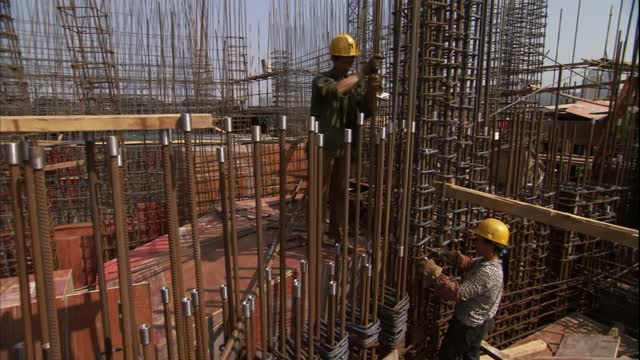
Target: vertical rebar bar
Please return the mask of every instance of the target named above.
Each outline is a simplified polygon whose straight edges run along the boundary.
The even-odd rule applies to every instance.
[[[300,281],[296,279],[293,284],[293,297],[294,305],[295,323],[295,328],[292,332],[295,337],[294,343],[295,347],[294,352],[296,360],[301,359],[302,343],[302,329],[303,325],[302,318],[303,320],[302,295],[302,286]]]
[[[189,209],[191,228],[191,242],[195,273],[196,289],[196,294],[204,294],[204,281],[201,260],[200,233],[198,224],[199,220],[196,178],[195,169],[196,156],[193,141],[192,123],[191,114],[185,113],[180,116],[181,127],[184,133],[184,151],[186,160],[185,164],[187,175],[186,187],[187,191],[187,201],[189,205]],[[196,335],[199,348],[198,349],[199,359],[203,360],[207,358],[208,348],[208,342],[205,337],[207,327],[203,309],[200,309],[199,304],[194,302],[193,305],[196,309],[195,313]]]
[[[150,360],[154,359],[154,355],[153,348],[151,344],[151,340],[150,325],[146,323],[139,326],[139,333],[140,343],[142,347],[143,355],[143,360]]]
[[[202,360],[206,360],[207,357],[204,351],[205,344],[202,343],[207,343],[206,338],[206,319],[203,312],[200,301],[198,291],[195,289],[191,289],[191,302],[193,311],[193,315],[195,327],[195,332],[196,354],[195,358]],[[202,319],[205,323],[205,328],[203,329],[199,326],[198,319]]]
[[[268,357],[269,352],[267,338],[267,323],[266,318],[267,308],[266,304],[265,281],[264,243],[262,217],[262,183],[263,179],[262,164],[261,135],[261,126],[253,126],[252,129],[253,159],[254,173],[256,217],[257,256],[257,268],[259,292],[258,293],[260,300],[260,325],[261,323],[260,337],[264,356]]]
[[[23,157],[25,184],[25,191],[29,216],[29,228],[31,244],[32,259],[42,259],[42,254],[40,245],[41,241],[38,219],[38,207],[36,199],[36,192],[34,174],[34,170],[30,158],[31,158],[30,145],[28,142],[21,142],[21,148]],[[50,330],[46,318],[47,311],[46,304],[46,289],[44,281],[44,273],[41,261],[33,261],[33,265],[35,276],[39,323],[40,327],[41,345],[41,352],[45,354],[49,346],[50,336],[49,334]]]
[[[279,324],[280,328],[280,350],[281,354],[286,354],[286,340],[287,336],[286,321],[287,310],[286,305],[287,300],[286,295],[286,257],[288,232],[287,227],[286,201],[287,181],[286,133],[287,125],[287,119],[284,115],[279,118],[278,128],[279,132],[278,136],[279,158],[279,230],[280,253],[279,260],[280,267],[279,271],[280,275],[280,320]]]
[[[222,311],[223,311],[222,315],[223,319],[222,321],[224,329],[224,341],[228,340],[233,330],[232,327],[233,323],[231,320],[231,315],[227,285],[223,283],[220,287],[220,293],[222,305]]]
[[[343,224],[344,224],[342,240],[342,262],[340,274],[340,320],[340,337],[346,336],[346,318],[347,296],[347,280],[349,252],[349,205],[350,171],[351,153],[352,133],[351,129],[344,129],[344,169],[343,173],[346,178],[345,183],[345,187],[343,191]],[[355,247],[352,256],[352,264],[355,264]]]
[[[122,308],[122,319],[123,341],[125,348],[125,359],[136,359],[138,354],[137,329],[135,318],[132,284],[129,256],[129,246],[126,234],[126,212],[124,204],[124,193],[122,184],[121,169],[123,165],[119,147],[119,140],[117,136],[109,136],[107,139],[107,153],[110,159],[111,169],[111,177],[116,239],[117,244],[118,266],[118,277],[120,289],[120,300]]]
[[[193,308],[191,298],[187,297],[183,297],[181,301],[182,309],[182,313],[184,314],[185,338],[185,347],[184,360],[194,360],[194,343],[195,339],[194,332],[194,325]]]
[[[106,284],[104,268],[104,246],[101,231],[101,224],[98,200],[98,178],[96,166],[95,147],[95,141],[86,141],[85,146],[87,171],[89,184],[89,196],[92,222],[93,224],[93,237],[96,255],[96,269],[98,280],[98,285],[100,297],[101,307],[102,326],[105,356],[107,360],[111,359],[112,353],[112,345]]]
[[[247,300],[249,301],[251,313],[250,322],[250,330],[252,335],[251,350],[252,354],[257,354],[256,348],[257,342],[257,338],[253,336],[255,333],[256,326],[255,325],[256,298],[255,295],[251,294],[247,296]]]
[[[13,220],[13,228],[15,236],[15,246],[17,266],[16,271],[18,276],[20,291],[20,308],[23,322],[24,340],[23,339],[25,360],[34,360],[34,347],[32,331],[32,322],[30,290],[27,265],[24,216],[23,215],[22,192],[20,189],[20,182],[21,170],[20,172],[21,154],[18,143],[8,143],[6,146],[7,162],[9,166],[10,186],[10,190],[12,202]]]
[[[317,133],[316,143],[317,147],[316,153],[317,157],[316,169],[317,199],[318,199],[316,213],[317,217],[316,222],[316,248],[315,250],[316,262],[315,287],[320,290],[321,281],[322,253],[322,248],[324,228],[324,214],[322,214],[322,204],[325,200],[323,188],[324,187],[323,180],[324,144],[324,134]],[[320,321],[321,307],[321,298],[319,292],[315,298],[316,303],[315,308],[315,330],[314,334],[319,338],[321,325]],[[316,131],[319,129],[317,121],[316,123]]]
[[[308,357],[313,358],[314,348],[315,320],[317,289],[316,278],[316,274],[318,270],[316,259],[316,243],[318,240],[316,236],[317,206],[318,198],[317,200],[316,161],[316,155],[317,151],[315,138],[316,128],[316,122],[315,117],[311,116],[308,121],[307,129],[308,131],[308,160],[307,164],[308,180],[308,208],[307,212],[308,224],[308,244],[307,257],[309,261],[310,272],[308,276],[309,280],[309,307],[308,318],[309,322],[308,333]]]
[[[372,291],[373,291],[372,306],[372,315],[374,323],[378,318],[378,304],[380,297],[380,274],[384,255],[385,259],[387,255],[382,253],[381,233],[382,221],[383,200],[384,164],[386,141],[386,129],[380,126],[378,136],[377,153],[376,178],[375,211],[373,241],[373,249],[374,267]],[[371,351],[374,360],[376,357],[376,350],[374,347]]]
[[[227,200],[228,222],[228,228],[230,239],[230,245],[231,263],[233,270],[233,275],[232,277],[233,285],[231,289],[233,293],[232,301],[234,305],[233,310],[236,311],[236,318],[240,316],[241,309],[236,306],[240,298],[239,279],[237,272],[239,268],[238,265],[238,248],[237,231],[235,223],[236,219],[236,208],[235,204],[236,198],[236,173],[235,154],[233,134],[233,123],[230,117],[223,118],[226,137],[226,178],[227,182],[225,188],[228,192]]]
[[[185,318],[181,301],[183,297],[184,291],[182,260],[179,231],[176,185],[174,179],[172,156],[171,135],[169,130],[160,130],[160,136],[164,185],[164,195],[166,206],[168,225],[168,234],[170,265],[171,281],[173,296],[173,303],[174,317],[176,332],[176,339],[178,355],[182,354],[186,354],[185,341]]]
[[[235,288],[237,281],[235,262],[234,262],[232,249],[233,237],[231,233],[229,202],[227,171],[224,147],[218,147],[216,151],[219,173],[219,186],[221,198],[221,211],[222,215],[225,258],[225,266],[226,286],[220,290],[225,293],[228,291],[230,298],[228,304],[230,327],[238,321],[238,310],[236,310],[239,306],[237,300],[238,291]],[[232,329],[229,328],[228,334],[231,334]]]
[[[165,335],[167,350],[167,356],[169,360],[175,359],[174,338],[173,334],[172,319],[170,307],[170,290],[165,285],[161,289],[161,300],[163,307],[164,323],[165,331]]]
[[[362,152],[364,139],[362,130],[364,125],[365,115],[364,113],[359,113],[356,128],[356,137],[357,141],[356,146],[356,176],[355,180],[356,184],[355,191],[354,229],[354,245],[353,249],[355,261],[359,251],[360,225],[361,197],[362,167]],[[357,292],[355,286],[357,278],[357,270],[353,262],[354,270],[352,273],[352,295],[351,299],[352,303],[351,321],[356,322],[356,304]]]
[[[272,330],[273,332],[273,307],[272,270],[269,266],[265,270],[265,293],[266,299],[264,300],[266,303],[266,313],[267,331],[266,338],[267,343],[263,344],[263,348],[267,349],[267,351],[272,351],[274,348]]]
[[[252,360],[256,358],[252,352],[253,335],[251,329],[251,313],[249,301],[245,300],[242,304],[244,325],[245,333],[245,345],[247,356],[246,355],[247,360]]]

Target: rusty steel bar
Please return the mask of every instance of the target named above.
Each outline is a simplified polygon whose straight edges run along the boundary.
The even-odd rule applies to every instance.
[[[182,307],[182,313],[184,314],[185,334],[185,352],[180,354],[182,358],[186,360],[192,360],[195,358],[194,353],[195,348],[194,345],[195,340],[194,329],[193,304],[190,297],[185,297],[181,299]],[[183,358],[182,354],[184,354]]]
[[[89,186],[89,196],[93,229],[93,237],[96,254],[96,268],[101,307],[101,313],[105,356],[107,360],[111,359],[112,353],[112,349],[111,330],[110,326],[106,282],[104,268],[104,246],[101,234],[101,223],[99,206],[98,201],[98,178],[96,166],[95,151],[95,141],[85,141],[86,162]]]
[[[240,298],[239,278],[237,274],[238,270],[238,248],[237,231],[235,223],[236,215],[236,208],[235,204],[236,198],[236,186],[235,151],[234,147],[232,119],[229,117],[224,117],[224,128],[226,135],[226,158],[227,183],[226,188],[228,191],[227,203],[228,219],[228,229],[230,236],[230,247],[231,261],[233,269],[233,275],[232,279],[233,283],[232,287],[234,310],[239,318],[241,309],[235,306],[238,302]]]
[[[225,162],[225,152],[223,146],[216,149],[219,173],[219,186],[221,198],[221,213],[223,225],[223,234],[224,240],[226,286],[221,291],[228,292],[230,297],[228,304],[229,316],[230,324],[235,324],[238,320],[238,315],[237,310],[238,304],[238,292],[235,288],[237,278],[236,273],[237,269],[233,260],[233,254],[232,249],[233,237],[230,232],[230,217],[228,193],[227,194],[228,182],[226,173],[227,169]],[[228,334],[230,334],[231,328],[229,328]]]
[[[239,321],[235,326],[230,336],[225,343],[222,354],[220,356],[221,360],[233,359],[238,358],[242,347],[242,336],[244,333],[245,327],[243,321]]]
[[[347,290],[348,286],[347,282],[349,245],[349,190],[350,186],[349,182],[350,176],[352,132],[351,129],[344,129],[344,174],[347,178],[345,182],[345,187],[343,195],[343,218],[344,230],[343,228],[342,261],[340,276],[340,336],[342,337],[346,336],[346,320],[347,298]],[[355,247],[352,258],[352,263],[355,263]]]
[[[110,158],[112,191],[117,248],[118,268],[118,278],[120,289],[120,300],[122,308],[122,324],[123,342],[125,349],[125,359],[136,359],[138,355],[138,343],[136,340],[137,334],[134,307],[132,284],[129,257],[129,246],[126,231],[126,212],[124,202],[124,194],[121,175],[122,159],[120,154],[119,141],[118,136],[109,136],[107,139],[107,154]]]
[[[301,359],[302,343],[302,336],[303,324],[302,320],[303,316],[302,303],[302,286],[300,281],[297,278],[293,283],[293,298],[294,306],[293,304],[295,320],[294,322],[295,328],[291,333],[295,335],[294,344],[295,348],[294,349],[295,359],[297,360]]]
[[[416,112],[417,82],[419,45],[420,15],[421,8],[419,0],[413,0],[410,4],[410,26],[408,43],[410,44],[408,85],[408,95],[407,100],[408,104],[407,125],[405,150],[403,154],[401,196],[398,223],[398,232],[397,237],[402,242],[404,249],[408,249],[408,230],[410,202],[409,198],[411,190],[410,188],[413,147],[413,134],[415,126]],[[397,291],[398,299],[406,293],[405,285],[402,279],[406,279],[408,255],[402,258],[403,261],[400,267],[401,276],[400,281],[400,289]]]
[[[245,359],[252,360],[256,358],[252,352],[253,335],[251,329],[251,307],[250,303],[245,299],[242,303],[243,312],[243,316],[245,332],[245,346],[247,355]]]
[[[378,303],[381,296],[383,297],[384,293],[380,294],[380,281],[382,265],[386,258],[386,254],[382,253],[381,233],[382,223],[383,198],[384,174],[384,164],[386,140],[386,129],[383,127],[379,128],[376,173],[377,171],[376,186],[376,192],[373,247],[374,268],[372,289],[373,293],[372,306],[372,313],[373,321],[378,320]],[[374,347],[371,351],[372,358],[376,358],[376,350]]]
[[[329,346],[332,347],[335,345],[335,333],[336,311],[336,305],[337,283],[332,280],[329,284],[328,304],[327,327],[327,341]]]
[[[316,127],[315,117],[311,116],[308,120],[307,128],[308,132],[308,160],[307,164],[308,180],[308,207],[307,211],[308,225],[308,242],[307,255],[310,270],[308,275],[309,283],[308,289],[309,293],[308,314],[309,325],[308,332],[308,353],[310,357],[314,352],[315,316],[316,308],[316,293],[317,289],[316,280],[317,267],[316,256],[316,242],[318,241],[316,236],[317,204],[316,157],[317,152],[315,139]]]
[[[193,319],[195,326],[195,332],[196,354],[195,358],[202,360],[206,360],[207,357],[203,347],[207,345],[202,343],[206,343],[206,325],[204,330],[199,326],[198,319],[202,319],[206,322],[206,318],[204,317],[203,310],[200,303],[199,294],[196,289],[192,289],[190,294],[191,296],[191,304],[193,311]]]
[[[266,336],[267,342],[265,346],[263,343],[263,348],[267,349],[267,351],[272,351],[274,348],[272,330],[273,332],[273,305],[272,270],[269,266],[265,270],[265,285],[266,287],[265,292],[266,300],[265,298],[266,306],[266,312],[267,332]]]
[[[287,119],[285,115],[279,117],[278,128],[279,166],[279,234],[280,250],[279,263],[280,267],[279,271],[280,277],[280,313],[279,329],[280,335],[280,350],[281,354],[286,354],[286,341],[287,337],[286,320],[286,262],[287,240],[288,233],[287,226],[286,203],[287,179],[286,135],[287,123]]]
[[[370,287],[372,275],[372,265],[363,261],[361,272],[361,280],[360,313],[360,323],[365,326],[368,322],[368,311],[370,300]]]
[[[31,302],[26,253],[25,228],[23,212],[22,196],[22,192],[20,188],[20,183],[21,169],[20,171],[21,157],[20,148],[18,143],[7,143],[6,148],[7,162],[9,166],[10,186],[10,190],[12,202],[13,220],[17,266],[16,271],[18,276],[20,292],[20,307],[23,323],[24,341],[23,339],[25,360],[34,360],[34,347],[32,331],[32,325]]]
[[[319,293],[320,292],[322,281],[321,277],[322,257],[322,248],[324,228],[324,214],[322,214],[322,204],[325,200],[323,193],[323,167],[324,135],[318,132],[316,140],[317,150],[316,177],[316,181],[318,193],[317,200],[318,198],[316,213],[317,217],[316,224],[316,247],[315,251],[316,261],[315,287]],[[316,308],[314,325],[315,325],[314,335],[320,338],[320,329],[321,325],[320,321],[321,313],[321,301],[322,296],[318,293],[315,299],[316,303],[315,308]],[[316,121],[316,130],[320,129]]]
[[[174,181],[172,157],[171,134],[169,130],[161,130],[160,134],[162,161],[164,184],[164,195],[166,206],[168,225],[168,234],[170,265],[171,280],[173,295],[173,305],[177,348],[178,354],[186,354],[185,341],[185,318],[181,301],[183,297],[184,291],[182,260],[179,232],[176,183]]]
[[[263,233],[262,208],[262,182],[263,178],[262,165],[261,134],[261,126],[253,126],[251,136],[253,147],[253,155],[254,177],[255,188],[256,220],[257,254],[257,268],[260,303],[260,322],[261,326],[260,335],[263,353],[266,358],[269,353],[267,338],[267,322],[265,317],[267,312],[265,282],[264,238]]]
[[[387,130],[386,130],[389,141],[387,141],[388,146],[387,155],[387,168],[383,180],[385,189],[383,203],[377,206],[383,206],[384,212],[382,220],[382,250],[381,254],[383,254],[381,269],[381,278],[380,282],[381,290],[381,295],[384,303],[384,295],[386,286],[387,274],[387,265],[389,241],[391,212],[393,167],[394,156],[395,136],[392,122],[387,124]]]
[[[375,210],[373,241],[373,263],[374,267],[372,291],[373,289],[373,300],[372,309],[373,321],[377,320],[378,311],[378,301],[380,294],[379,288],[380,284],[380,273],[383,260],[383,255],[386,259],[386,254],[381,254],[381,233],[382,221],[383,199],[384,163],[386,139],[386,128],[380,127],[377,139],[377,152],[376,179]]]
[[[300,261],[300,267],[299,272],[301,276],[300,278],[301,294],[301,326],[300,331],[304,332],[304,327],[306,323],[306,315],[305,308],[307,305],[308,300],[307,295],[309,285],[308,283],[309,279],[308,268],[308,261],[304,259]]]
[[[184,136],[184,143],[185,165],[187,174],[186,179],[187,201],[189,205],[189,209],[191,228],[191,236],[192,254],[194,263],[196,287],[196,299],[198,294],[204,294],[204,282],[201,258],[200,233],[198,224],[199,222],[197,191],[195,168],[195,151],[193,143],[192,121],[191,114],[187,113],[182,113],[180,119],[180,123]],[[204,312],[199,309],[199,304],[195,301],[193,305],[196,310],[195,312],[196,334],[198,345],[198,358],[202,360],[207,358],[208,350],[208,342],[205,337],[207,326],[205,317],[203,316]]]
[[[155,358],[154,356],[153,347],[151,343],[150,324],[145,323],[139,326],[139,333],[140,343],[142,347],[143,355],[143,360],[151,360]]]
[[[257,354],[256,349],[257,343],[257,339],[253,336],[255,333],[255,317],[256,303],[255,305],[256,300],[255,295],[252,294],[248,295],[247,300],[249,301],[251,313],[250,320],[250,329],[252,336],[251,351],[254,355]]]
[[[29,216],[29,226],[32,255],[32,259],[42,259],[41,247],[40,244],[41,240],[37,212],[36,190],[35,185],[34,172],[31,161],[30,142],[23,141],[21,144],[21,149],[23,157],[25,184],[25,191]],[[49,327],[44,314],[47,314],[46,303],[46,293],[44,279],[44,273],[41,261],[33,261],[37,295],[38,314],[41,336],[41,351],[44,355],[48,351],[50,338],[49,331]]]
[[[224,339],[228,340],[232,332],[232,328],[233,322],[231,321],[232,313],[230,310],[229,295],[227,285],[223,284],[220,288],[221,297],[223,314]]]
[[[353,259],[355,260],[358,254],[359,247],[360,229],[361,194],[362,170],[362,161],[363,135],[362,130],[364,125],[365,115],[364,113],[359,113],[356,128],[356,134],[355,138],[357,139],[356,148],[356,158],[355,199],[354,224],[354,232]],[[351,300],[352,304],[351,319],[352,323],[356,321],[356,304],[357,292],[355,286],[357,278],[357,272],[355,269],[356,263],[354,262],[352,266],[354,267],[354,271],[352,271],[352,293]]]
[[[410,234],[409,217],[405,218],[404,231],[400,238],[402,239],[402,255],[401,259],[402,261],[401,266],[400,291],[397,292],[398,300],[405,296],[407,289],[407,277],[409,254],[408,255],[409,243],[409,232]],[[409,164],[413,164],[413,148],[416,129],[416,122],[414,121],[409,123],[410,127],[407,135],[408,137],[408,143],[407,145],[410,150],[408,155],[409,157]],[[409,215],[412,196],[411,190],[412,184],[412,171],[409,169],[408,181],[406,183],[407,195],[406,203],[407,209],[405,209],[405,213]]]
[[[175,351],[173,342],[174,340],[172,324],[171,319],[172,319],[170,307],[170,291],[168,287],[164,286],[161,289],[161,300],[163,307],[165,334],[167,349],[167,356],[169,360],[175,359]]]

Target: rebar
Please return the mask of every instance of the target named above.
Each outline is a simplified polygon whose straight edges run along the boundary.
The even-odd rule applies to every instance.
[[[194,332],[194,327],[193,306],[191,298],[185,297],[181,299],[182,311],[184,315],[185,337],[185,352],[180,354],[187,360],[191,360],[195,358],[195,344],[197,341]]]
[[[27,201],[32,258],[38,259],[42,259],[42,252],[40,244],[42,240],[40,233],[38,218],[38,206],[36,198],[36,192],[34,172],[30,158],[31,156],[30,144],[22,141],[21,146],[23,156],[23,160],[25,183],[25,192]],[[46,290],[44,278],[43,262],[34,260],[33,265],[35,276],[37,301],[41,339],[41,352],[45,354],[45,345],[48,350],[50,339],[50,332],[49,325],[46,318],[43,314],[47,314],[47,309]]]
[[[109,320],[109,315],[106,284],[104,266],[104,247],[102,235],[100,213],[98,195],[98,179],[95,154],[96,150],[95,141],[86,141],[85,145],[87,170],[87,175],[89,182],[89,189],[91,213],[93,228],[93,238],[96,254],[96,268],[100,298],[103,338],[103,342],[105,357],[109,360],[112,355],[112,349],[111,330]]]
[[[153,360],[154,356],[153,346],[151,344],[151,340],[150,325],[146,323],[139,326],[139,331],[140,345],[142,346],[143,356],[143,360]]]
[[[279,298],[280,302],[280,318],[279,322],[280,346],[279,350],[281,354],[286,354],[286,343],[287,335],[286,316],[287,312],[286,281],[286,257],[288,232],[287,227],[287,210],[286,206],[287,178],[286,170],[287,168],[286,143],[287,117],[283,115],[279,118],[278,127],[279,169],[280,167],[279,190],[279,241],[280,245],[279,264],[280,283],[279,284],[280,294]]]
[[[268,334],[266,317],[267,311],[265,275],[264,250],[263,225],[262,222],[262,181],[263,177],[262,166],[261,137],[261,130],[260,126],[252,126],[252,132],[253,154],[253,160],[255,175],[255,189],[256,223],[257,251],[257,267],[256,272],[258,276],[258,280],[260,304],[260,322],[261,326],[260,333],[260,337],[264,356],[267,357],[269,353],[267,335]]]
[[[185,317],[182,302],[184,291],[183,273],[178,220],[177,195],[176,186],[174,180],[174,170],[172,158],[171,134],[169,130],[161,130],[160,134],[162,158],[162,163],[164,183],[164,192],[168,222],[168,230],[171,283],[173,295],[173,300],[174,320],[176,332],[177,354],[187,354],[187,350],[185,340]]]
[[[193,145],[193,138],[191,114],[186,113],[181,115],[180,121],[184,136],[184,150],[187,175],[186,187],[187,189],[187,201],[189,205],[191,229],[191,243],[193,255],[196,285],[195,294],[204,294],[204,282],[202,270],[201,250],[200,243],[199,218],[197,199],[196,177],[195,170],[195,153]],[[196,335],[198,344],[198,358],[202,360],[206,359],[208,355],[208,342],[205,336],[207,329],[206,319],[203,315],[203,311],[196,300],[193,303],[195,310]]]
[[[340,280],[340,335],[342,339],[347,335],[346,330],[347,296],[348,280],[349,240],[349,225],[349,193],[350,185],[349,180],[351,155],[352,129],[345,129],[344,134],[344,152],[343,156],[344,168],[343,174],[348,178],[345,182],[345,188],[343,194],[343,213],[344,217],[343,221],[344,227],[342,230],[343,234],[342,238],[342,242]],[[355,247],[351,259],[351,263],[355,264],[356,256],[355,258],[356,251]]]
[[[15,235],[17,265],[17,269],[20,291],[20,304],[24,333],[24,354],[26,360],[34,360],[34,345],[32,331],[32,322],[30,289],[27,269],[26,244],[24,231],[25,227],[23,211],[21,184],[21,172],[20,168],[21,162],[21,153],[19,143],[9,143],[5,145],[9,165],[10,189],[12,202],[13,220]]]
[[[122,328],[123,342],[125,349],[125,359],[135,359],[138,353],[137,328],[135,313],[133,307],[135,303],[133,294],[129,256],[129,248],[128,241],[126,237],[126,219],[123,195],[121,172],[121,168],[123,165],[119,151],[119,139],[115,136],[109,136],[107,139],[107,152],[110,159],[111,180],[115,223],[117,244],[118,262],[118,278],[120,289],[120,301],[122,308]]]
[[[170,307],[170,290],[165,286],[163,286],[160,291],[160,295],[163,308],[164,323],[165,333],[165,338],[167,350],[167,358],[171,360],[176,358],[174,346],[174,340],[172,323],[171,319],[172,319]]]

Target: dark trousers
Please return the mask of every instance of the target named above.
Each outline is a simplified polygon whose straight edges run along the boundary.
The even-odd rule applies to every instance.
[[[329,236],[332,241],[341,242],[343,238],[344,222],[344,190],[347,185],[347,177],[344,173],[345,162],[343,157],[337,158],[328,156],[326,151],[324,155],[323,172],[323,195],[322,210],[323,220],[328,204],[329,210]]]
[[[486,320],[484,323],[476,327],[470,327],[460,322],[454,315],[451,320],[446,334],[439,352],[439,360],[452,360],[456,359],[471,360],[478,360],[481,349],[481,342],[487,335],[493,323],[493,319]]]

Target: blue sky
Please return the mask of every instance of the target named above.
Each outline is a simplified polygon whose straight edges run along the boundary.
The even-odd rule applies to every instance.
[[[622,13],[620,27],[624,37],[629,16],[632,15],[632,29],[636,29],[638,9],[637,1],[634,11],[631,8],[633,0],[582,0],[580,7],[580,20],[576,45],[575,59],[578,61],[583,58],[602,58],[610,9],[613,7],[608,47],[608,56],[612,58],[617,23],[620,12],[620,5],[622,4]],[[559,17],[562,8],[563,16],[558,57],[560,62],[566,63],[571,61],[575,26],[579,0],[548,0],[547,36],[545,44],[550,58],[555,56]],[[265,0],[247,0],[247,19],[251,55],[253,57],[255,66],[259,65],[259,59],[266,56],[269,13],[271,1]],[[632,42],[634,34],[630,35],[628,50],[626,54],[627,61],[631,59]],[[342,1],[336,1],[336,6],[342,6]],[[298,0],[305,4],[311,1]],[[261,31],[258,37],[258,27]]]
[[[575,61],[578,61],[583,58],[602,58],[607,30],[607,24],[611,7],[613,7],[613,13],[607,53],[609,58],[613,57],[613,48],[615,40],[615,32],[621,4],[623,5],[620,29],[624,38],[629,17],[632,16],[631,33],[629,37],[629,45],[626,54],[626,60],[630,60],[638,17],[638,5],[636,0],[635,9],[631,10],[632,0],[582,0],[580,8],[580,20],[576,45]],[[560,12],[563,8],[563,14],[558,57],[561,63],[567,63],[571,61],[575,26],[579,0],[548,0],[548,8],[546,49],[550,51],[548,55],[554,58],[558,31]]]

